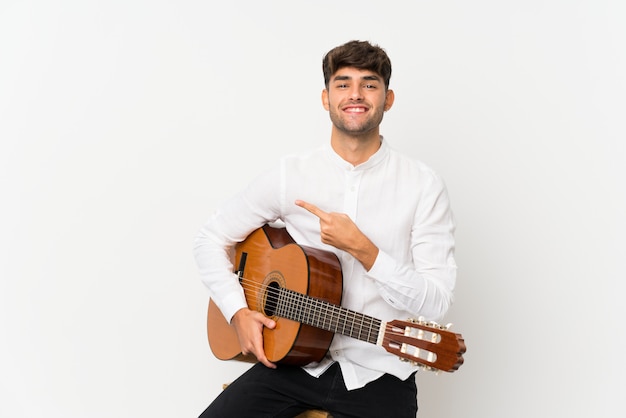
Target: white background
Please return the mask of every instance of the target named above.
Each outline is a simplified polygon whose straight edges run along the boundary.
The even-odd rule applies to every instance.
[[[194,417],[247,366],[213,359],[204,334],[207,294],[200,282],[192,255],[193,237],[214,208],[282,154],[327,143],[331,125],[320,103],[322,55],[329,49],[351,39],[367,39],[384,47],[391,56],[396,103],[383,122],[382,132],[393,146],[429,164],[446,179],[457,220],[458,299],[446,318],[467,340],[466,362],[456,374],[418,374],[420,416],[497,418],[577,416],[618,417],[624,409],[624,304],[626,213],[626,12],[622,0],[432,1],[269,1],[95,0],[23,1],[0,0],[0,416],[69,418]]]

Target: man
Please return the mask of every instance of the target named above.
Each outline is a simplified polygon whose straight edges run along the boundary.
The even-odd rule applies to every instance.
[[[266,223],[281,221],[298,244],[334,252],[340,261],[343,275],[342,306],[386,321],[421,316],[438,321],[446,312],[452,301],[456,277],[454,254],[454,222],[444,182],[428,166],[400,154],[380,135],[379,127],[384,115],[393,105],[394,93],[389,87],[391,63],[384,49],[368,42],[352,41],[328,51],[323,60],[324,88],[321,102],[332,120],[331,143],[304,155],[283,157],[278,165],[254,180],[246,189],[229,200],[212,215],[197,237],[195,253],[203,282],[208,286],[212,298],[236,330],[243,354],[255,355],[259,362],[229,386],[204,412],[200,417],[292,417],[307,409],[315,408],[329,410],[334,417],[415,417],[417,410],[416,367],[397,358],[380,347],[342,335],[335,335],[324,361],[302,367],[272,364],[264,354],[262,333],[263,327],[274,328],[276,323],[259,312],[249,310],[229,257],[229,248]]]

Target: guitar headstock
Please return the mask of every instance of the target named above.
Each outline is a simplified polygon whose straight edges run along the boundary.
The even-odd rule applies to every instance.
[[[463,338],[460,334],[449,331],[450,325],[442,326],[434,322],[421,319],[397,320],[386,322],[382,344],[387,351],[400,357],[401,360],[408,361],[428,370],[452,372],[458,369],[464,363],[463,354],[467,350]]]

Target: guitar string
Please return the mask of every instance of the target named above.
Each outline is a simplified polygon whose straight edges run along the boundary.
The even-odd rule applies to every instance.
[[[240,283],[246,292],[246,297],[255,295],[263,292],[267,295],[265,300],[273,303],[276,309],[282,309],[279,316],[362,340],[377,345],[380,331],[384,332],[382,340],[380,344],[390,352],[403,358],[408,359],[430,368],[447,370],[454,369],[462,358],[462,353],[458,344],[456,350],[451,343],[443,344],[439,340],[437,354],[433,357],[434,351],[414,346],[414,353],[402,352],[402,341],[407,340],[404,331],[406,327],[428,331],[434,336],[451,332],[434,327],[438,324],[430,325],[423,323],[419,324],[399,321],[405,327],[395,324],[385,323],[385,328],[381,329],[382,321],[376,318],[356,312],[320,299],[282,287],[268,286],[253,280],[241,278]],[[455,362],[449,367],[443,367],[439,360],[443,355],[454,356]],[[358,331],[355,335],[354,322],[358,317],[362,321]],[[366,318],[368,322],[369,329],[365,338],[362,334]],[[330,320],[320,323],[319,315],[326,315]],[[430,343],[436,342],[421,338],[416,339]],[[346,330],[347,323],[351,323],[350,329]],[[281,305],[281,290],[284,297]],[[318,322],[313,322],[316,317]]]
[[[320,328],[332,331],[376,344],[382,322],[383,321],[339,306],[283,287],[268,286],[255,281],[241,278],[241,286],[248,292],[247,296],[254,298],[258,294],[263,292],[267,295],[265,299],[267,305],[280,309],[278,316],[282,316]],[[361,323],[355,327],[356,322]]]
[[[330,330],[376,344],[382,321],[376,318],[341,307],[305,294],[299,293],[283,287],[266,286],[253,280],[242,278],[241,282],[243,289],[252,293],[265,292],[267,296],[265,300],[279,308],[284,308],[280,313],[288,315],[288,319],[293,319],[306,324],[309,317],[317,318],[317,322],[310,321],[309,325],[314,325],[322,329]],[[383,345],[398,344],[394,342],[399,337],[404,336],[404,328],[397,325],[386,323],[384,328]],[[422,329],[432,333],[432,339],[448,331],[423,324],[401,322],[405,327]],[[280,306],[281,290],[286,293],[286,299],[284,306]],[[354,323],[360,319],[361,322],[358,333],[354,332]],[[368,328],[367,337],[363,337],[363,327]],[[349,333],[345,328],[347,322],[352,324]],[[319,315],[325,315],[328,319],[320,322]],[[432,343],[436,342],[425,340]]]

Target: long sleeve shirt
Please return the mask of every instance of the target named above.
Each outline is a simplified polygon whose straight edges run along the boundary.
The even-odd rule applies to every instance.
[[[238,310],[247,306],[244,294],[231,263],[231,251],[235,243],[242,241],[254,230],[265,224],[280,221],[298,244],[334,252],[340,261],[343,275],[342,306],[384,321],[422,316],[429,320],[439,321],[452,303],[456,277],[456,264],[454,258],[454,220],[444,182],[431,168],[396,151],[381,137],[381,148],[367,161],[355,167],[344,160],[327,145],[304,154],[283,157],[272,167],[252,181],[249,186],[220,206],[201,229],[196,239],[194,250],[201,279],[208,288],[211,296],[226,318],[230,319]],[[404,380],[416,370],[416,366],[400,361],[381,347],[346,336],[336,334],[332,340],[326,360],[304,367],[310,374],[319,375],[327,368],[329,362],[339,362],[347,389],[357,389],[387,373]],[[321,243],[319,218],[293,203],[298,199],[306,201],[327,212],[346,213],[380,250],[369,272],[348,253]]]

